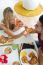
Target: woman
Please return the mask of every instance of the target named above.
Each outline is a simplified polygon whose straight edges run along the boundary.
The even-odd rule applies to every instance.
[[[1,25],[0,23],[0,29],[3,29],[6,33],[12,37],[16,38],[17,37],[21,35],[22,33],[23,35],[23,31],[21,34],[17,35],[17,36],[12,33],[14,32],[19,29],[19,28],[23,26],[23,23],[19,20],[13,16],[13,10],[9,7],[8,7],[4,9],[3,14],[4,19],[3,20]]]

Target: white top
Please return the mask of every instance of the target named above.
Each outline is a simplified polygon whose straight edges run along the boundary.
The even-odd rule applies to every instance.
[[[19,28],[17,31],[11,32],[15,35],[18,35],[24,31],[25,31],[25,27],[23,27]],[[3,35],[7,37],[9,36],[2,30],[0,30],[0,35]]]
[[[25,31],[25,27],[21,27],[21,28],[14,32],[13,33],[14,35],[18,35],[24,31]]]

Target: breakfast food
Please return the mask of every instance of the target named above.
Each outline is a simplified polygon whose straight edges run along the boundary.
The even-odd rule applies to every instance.
[[[12,49],[8,47],[7,48],[6,47],[4,51],[5,53],[6,54],[10,54],[12,51]]]
[[[26,31],[30,33],[35,32],[35,29],[31,28],[27,28]]]
[[[27,55],[27,52],[25,51],[21,52],[20,54],[22,57]]]
[[[5,43],[7,41],[7,37],[6,40],[4,36],[0,36],[0,43]]]
[[[26,56],[24,56],[21,58],[23,63],[28,63],[28,60]]]
[[[20,65],[20,63],[16,61],[11,64],[13,65]]]
[[[37,63],[37,57],[36,56],[32,58],[29,62],[29,63],[33,65]]]
[[[5,38],[2,34],[2,36],[0,36],[0,44],[5,44],[6,42],[10,42],[14,39],[6,37]]]
[[[34,53],[34,52],[29,53],[31,54],[27,54],[24,56],[22,55],[21,59],[23,63],[30,64],[32,65],[37,64],[38,60],[35,54]]]
[[[28,55],[28,56],[32,58],[33,57],[36,55],[32,52]]]
[[[37,61],[37,58],[33,52],[32,52],[27,56],[31,57],[31,60],[28,62],[33,65],[37,63],[38,59]]]

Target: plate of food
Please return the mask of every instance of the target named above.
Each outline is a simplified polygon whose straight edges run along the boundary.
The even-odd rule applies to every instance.
[[[0,35],[0,45],[12,44],[13,38],[6,37],[2,35]]]
[[[19,58],[18,50],[17,49],[13,50],[11,45],[7,46],[8,45],[4,46],[1,46],[0,49],[0,64],[3,65],[20,65]]]
[[[20,60],[22,65],[37,65],[38,63],[38,59],[37,52],[33,49],[23,49],[20,53]]]

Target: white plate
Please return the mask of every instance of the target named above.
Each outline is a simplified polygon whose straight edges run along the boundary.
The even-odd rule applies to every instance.
[[[34,53],[37,58],[38,58],[37,53],[34,49],[23,49],[21,52],[25,51],[28,55],[29,54],[32,52]],[[20,52],[20,60],[22,65],[31,65],[29,64],[23,63],[21,59],[22,57]],[[34,64],[37,65],[37,64],[38,63]]]
[[[4,50],[6,47],[10,47],[12,50],[13,51],[9,54],[6,54],[7,56],[8,56],[8,63],[6,64],[2,64],[5,65],[13,65],[11,64],[15,61],[18,61],[19,63],[19,59],[18,50],[13,50],[12,47],[13,46],[1,46],[0,49],[0,56],[2,53],[3,55],[4,53],[5,55]]]

